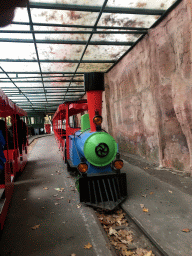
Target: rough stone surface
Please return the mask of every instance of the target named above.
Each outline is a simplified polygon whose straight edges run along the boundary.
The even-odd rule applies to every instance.
[[[191,63],[192,41],[192,1],[184,0],[158,25],[149,32],[112,70],[105,75],[105,92],[103,95],[103,115],[108,117],[104,123],[104,128],[108,130],[115,138],[119,144],[120,150],[131,154],[138,155],[155,162],[164,167],[174,168],[186,172],[192,172],[192,85]]]

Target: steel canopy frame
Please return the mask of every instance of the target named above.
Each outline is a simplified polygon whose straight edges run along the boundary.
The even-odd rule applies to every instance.
[[[2,89],[12,101],[22,107],[27,113],[42,114],[54,113],[57,109],[58,105],[66,101],[70,101],[80,99],[84,94],[84,86],[83,73],[93,71],[107,72],[144,37],[149,29],[157,25],[175,6],[179,4],[182,0],[177,0],[172,4],[172,0],[164,0],[162,7],[159,3],[158,8],[146,8],[152,1],[146,0],[146,5],[136,6],[129,8],[126,4],[130,1],[123,0],[125,6],[123,7],[117,4],[109,5],[108,0],[97,0],[95,7],[94,1],[88,0],[86,5],[77,5],[75,0],[67,1],[71,4],[49,3],[44,3],[40,1],[36,2],[29,1],[26,8],[22,8],[28,18],[22,19],[15,19],[10,26],[0,29],[0,43],[10,45],[15,49],[18,44],[26,50],[25,45],[29,46],[29,52],[25,50],[27,54],[22,57],[18,54],[14,54],[10,57],[4,56],[0,58],[0,81]],[[58,22],[58,15],[65,16],[64,22]],[[153,17],[154,22],[148,23],[147,16]],[[36,17],[42,18],[43,14],[46,17],[39,22]],[[139,16],[143,17],[141,23]],[[146,18],[146,23],[142,21]],[[40,11],[42,14],[35,13]]]

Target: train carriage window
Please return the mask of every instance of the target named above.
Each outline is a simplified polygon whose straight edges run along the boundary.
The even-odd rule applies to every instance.
[[[74,116],[70,116],[69,119],[69,124],[71,128],[80,128],[80,125],[77,115],[72,115]]]
[[[34,124],[35,122],[35,121],[34,117],[31,117],[31,124]]]
[[[73,116],[70,116],[69,119],[69,126],[72,128],[74,128],[74,123]]]
[[[65,130],[66,130],[66,120],[63,120],[62,125],[62,129]]]

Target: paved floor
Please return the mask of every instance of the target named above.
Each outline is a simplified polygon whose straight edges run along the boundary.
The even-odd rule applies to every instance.
[[[124,170],[127,174],[128,192],[129,196],[126,201],[122,204],[123,208],[127,211],[154,240],[158,244],[164,249],[164,255],[175,256],[192,256],[192,197],[190,193],[187,193],[188,186],[190,186],[189,192],[191,192],[192,186],[192,178],[183,176],[179,173],[175,174],[174,172],[159,170],[154,166],[145,163],[137,159],[133,161],[134,165],[125,162]],[[183,232],[184,229],[190,232]],[[126,159],[131,161],[131,157]],[[136,166],[137,163],[140,167],[140,168]],[[162,181],[166,179],[167,182]],[[183,189],[186,193],[182,192]],[[150,174],[146,172],[150,172]]]
[[[109,248],[110,247],[105,239],[92,209],[88,207],[79,207],[79,196],[74,186],[75,182],[75,178],[71,177],[67,172],[61,156],[55,141],[54,136],[47,136],[38,139],[37,142],[29,155],[29,160],[24,172],[15,183],[15,190],[9,212],[5,224],[0,243],[0,255],[37,256],[42,255],[61,256],[69,256],[73,254],[77,256],[109,256],[114,254]],[[93,246],[89,249],[83,248],[89,243]]]
[[[24,173],[15,184],[16,188],[9,213],[7,219],[0,244],[1,252],[0,256],[9,255],[36,255],[62,255],[67,256],[73,253],[78,256],[91,255],[111,256],[113,252],[109,250],[104,237],[91,208],[85,207],[78,208],[79,200],[78,194],[74,189],[75,178],[69,177],[53,136],[47,136],[38,139],[30,155],[28,164]],[[153,238],[156,243],[162,247],[164,251],[164,255],[175,256],[192,256],[192,178],[181,175],[183,174],[167,170],[158,170],[157,166],[130,155],[126,154],[123,159],[130,161],[125,163],[123,170],[127,174],[128,192],[129,196],[122,206],[147,233]],[[89,243],[94,246],[90,249],[84,249],[84,246]],[[64,192],[58,192],[55,188],[64,188]],[[37,227],[34,231],[31,227]]]

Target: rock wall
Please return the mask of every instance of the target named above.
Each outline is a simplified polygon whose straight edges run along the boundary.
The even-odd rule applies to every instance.
[[[107,117],[104,126],[115,138],[119,144],[120,151],[128,152],[129,153],[139,155],[157,163],[161,166],[173,168],[187,172],[192,172],[192,76],[191,72],[192,64],[192,0],[183,0],[158,26],[150,30],[148,34],[110,71],[105,76],[105,92],[103,96],[103,115]]]

